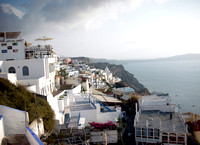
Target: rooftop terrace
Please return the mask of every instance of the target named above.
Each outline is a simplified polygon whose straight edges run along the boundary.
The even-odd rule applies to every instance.
[[[183,122],[182,117],[179,113],[180,112],[166,113],[161,113],[158,111],[142,111],[140,115],[139,116],[138,121],[136,127],[144,127],[148,126],[148,128],[160,128],[160,131],[167,132],[182,133],[186,133],[185,127]],[[172,114],[171,116],[171,120],[170,118],[170,114]]]

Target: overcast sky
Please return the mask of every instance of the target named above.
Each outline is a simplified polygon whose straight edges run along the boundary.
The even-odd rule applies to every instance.
[[[52,45],[59,56],[67,56],[71,57],[78,56],[82,56],[99,58],[118,59],[137,59],[158,58],[184,54],[189,53],[200,53],[200,0],[0,0],[0,31],[22,31],[22,37],[29,42],[34,44],[43,42],[34,41],[36,39],[43,36],[55,38],[48,42]]]

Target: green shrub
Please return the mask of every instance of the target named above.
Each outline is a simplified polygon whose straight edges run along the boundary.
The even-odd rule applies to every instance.
[[[0,105],[4,105],[9,107],[21,110],[25,110],[26,107],[26,112],[30,113],[29,114],[29,121],[31,122],[36,119],[35,110],[36,112],[36,105],[37,103],[37,110],[38,118],[42,118],[43,119],[45,131],[49,132],[54,128],[55,122],[55,116],[54,112],[48,102],[42,98],[36,97],[31,93],[28,91],[21,85],[16,86],[8,81],[8,80],[0,78]],[[35,105],[35,101],[36,99],[36,104]]]

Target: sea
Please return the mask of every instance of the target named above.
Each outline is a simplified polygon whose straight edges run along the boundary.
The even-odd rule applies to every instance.
[[[160,92],[169,93],[169,97],[171,98],[171,103],[178,105],[181,111],[184,112],[192,112],[200,114],[200,61],[198,60],[182,60],[180,61],[162,61],[136,62],[132,63],[124,64],[125,69],[131,73],[137,78],[139,82],[145,86],[150,92],[157,91],[155,92]]]

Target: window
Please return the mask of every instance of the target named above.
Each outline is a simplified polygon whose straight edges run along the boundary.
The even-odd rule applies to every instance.
[[[178,143],[184,143],[184,137],[178,137]]]
[[[8,70],[9,73],[16,73],[16,71],[14,67],[10,67]]]
[[[2,50],[2,53],[7,53],[7,50]]]
[[[19,44],[17,42],[13,42],[12,45],[13,46],[17,46]]]
[[[18,49],[13,49],[13,53],[18,53]]]
[[[1,46],[7,46],[7,43],[2,43]]]
[[[23,76],[28,76],[29,74],[29,68],[26,66],[25,66],[22,68]]]
[[[7,46],[7,49],[12,49],[12,46]]]
[[[176,134],[174,133],[170,133],[169,136],[169,142],[172,143],[176,143]]]
[[[148,138],[153,138],[153,129],[150,129],[149,127],[148,132]]]
[[[154,135],[155,139],[159,139],[159,129],[156,129],[155,127],[154,131]]]
[[[142,128],[142,136],[143,138],[147,138],[147,129],[146,128]]]
[[[166,133],[162,133],[162,142],[164,143],[168,143],[168,134]]]
[[[141,137],[141,128],[136,128],[136,137]]]
[[[184,143],[185,141],[185,135],[183,134],[179,134],[178,137],[178,143]]]

